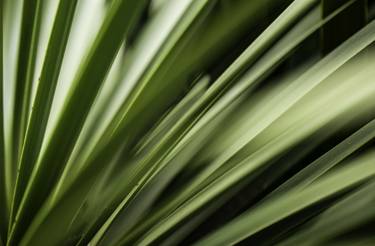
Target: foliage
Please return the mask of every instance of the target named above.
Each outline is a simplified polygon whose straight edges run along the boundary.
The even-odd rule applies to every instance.
[[[373,45],[375,38],[374,3],[366,0],[323,1],[311,0],[254,1],[242,0],[49,0],[0,0],[1,13],[0,118],[0,245],[306,245],[374,245],[375,241],[373,230],[375,219],[374,200],[375,171],[373,141],[375,134],[375,79]]]

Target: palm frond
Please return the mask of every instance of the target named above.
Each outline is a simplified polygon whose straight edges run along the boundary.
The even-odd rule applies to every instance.
[[[359,0],[332,1],[304,0],[260,1],[236,0],[143,0],[139,1],[123,0],[0,0],[1,19],[0,120],[0,245],[333,245],[372,245],[375,241],[373,233],[375,214],[372,208],[375,174],[373,141],[375,132],[375,90],[374,77],[375,6],[371,1]]]

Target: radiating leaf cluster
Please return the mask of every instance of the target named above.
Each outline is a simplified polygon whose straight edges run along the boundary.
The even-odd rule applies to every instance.
[[[373,142],[375,135],[375,55],[373,48],[375,37],[375,6],[371,1],[287,0],[278,1],[218,0],[0,0],[0,59],[0,246],[25,245],[350,245],[373,245],[375,220],[374,198],[375,171]]]

